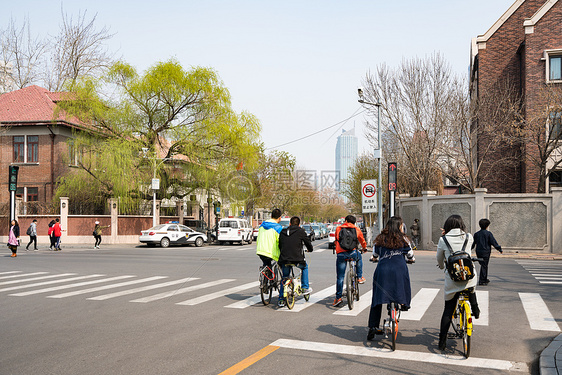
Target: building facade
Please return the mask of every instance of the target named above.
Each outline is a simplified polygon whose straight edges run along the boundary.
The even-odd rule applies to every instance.
[[[471,94],[473,99],[480,99],[484,93],[492,92],[502,85],[520,99],[520,111],[524,118],[524,123],[541,117],[541,111],[545,112],[545,104],[541,97],[541,91],[548,87],[562,85],[562,34],[559,29],[562,22],[562,0],[517,0],[487,32],[474,39],[472,45],[471,74]],[[483,169],[490,168],[492,178],[483,182],[481,187],[487,188],[489,193],[536,193],[539,188],[540,169],[535,161],[540,157],[540,147],[524,141],[500,147],[491,154],[484,153],[490,141],[479,132],[475,144],[475,166],[483,161]],[[546,182],[545,191],[549,192],[549,187],[559,186],[562,178],[562,168],[553,168],[553,161],[562,156],[555,152],[546,165],[547,172],[552,169],[550,177]],[[550,114],[545,115],[544,128],[546,142],[551,131],[560,132],[560,112],[555,107]],[[508,165],[495,165],[494,161],[500,160],[506,155],[514,156],[515,163]],[[481,129],[483,119],[474,125]]]
[[[355,135],[355,128],[347,131],[343,130],[341,135],[337,139],[335,158],[335,167],[336,171],[339,175],[340,181],[348,178],[350,169],[353,165],[358,155],[358,139]]]
[[[32,86],[0,95],[0,177],[0,202],[9,202],[8,181],[8,169],[11,164],[19,166],[17,197],[21,197],[24,202],[34,201],[45,202],[50,202],[54,195],[58,178],[63,175],[76,164],[76,156],[68,140],[73,138],[73,131],[87,129],[82,123],[75,118],[66,116],[65,112],[57,108],[57,103],[61,101],[64,94],[51,92],[38,86]]]

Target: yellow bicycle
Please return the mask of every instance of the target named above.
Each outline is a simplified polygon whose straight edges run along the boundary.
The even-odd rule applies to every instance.
[[[453,332],[448,334],[449,338],[457,339],[461,339],[463,343],[463,353],[466,359],[470,356],[471,342],[473,327],[471,311],[471,307],[469,301],[469,290],[465,288],[459,295],[454,313],[453,312],[452,322]]]

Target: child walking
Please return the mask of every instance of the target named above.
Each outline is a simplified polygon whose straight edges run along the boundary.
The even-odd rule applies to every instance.
[[[476,247],[476,253],[477,257],[483,260],[478,262],[481,264],[480,270],[479,285],[487,285],[490,281],[488,278],[488,266],[491,254],[491,245],[501,253],[503,253],[501,246],[499,246],[492,233],[486,229],[490,226],[490,220],[484,218],[479,221],[479,225],[481,229],[474,234],[474,242],[472,248]]]

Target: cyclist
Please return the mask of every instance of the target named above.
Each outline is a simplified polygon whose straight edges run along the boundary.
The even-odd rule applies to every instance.
[[[382,304],[388,304],[394,302],[403,305],[401,309],[405,311],[409,309],[411,300],[411,290],[409,273],[405,257],[411,262],[415,261],[414,254],[409,240],[404,233],[403,221],[401,217],[393,216],[387,222],[385,227],[379,235],[375,238],[372,261],[378,258],[379,263],[375,270],[373,278],[373,292],[368,324],[369,328],[367,339],[372,340],[375,334],[383,334],[383,330],[379,328],[382,310]]]
[[[303,294],[308,294],[313,290],[309,287],[308,268],[305,258],[303,245],[307,247],[307,252],[312,252],[313,248],[310,237],[306,233],[304,229],[300,227],[300,218],[294,215],[290,220],[290,226],[282,230],[279,237],[279,242],[280,254],[278,263],[282,268],[283,279],[289,276],[291,269],[287,264],[296,264],[302,271],[301,279]],[[285,304],[283,297],[283,285],[281,282],[278,306],[282,308]]]
[[[332,306],[336,307],[342,304],[343,285],[346,269],[346,259],[355,259],[357,262],[357,274],[360,284],[364,283],[365,279],[362,275],[362,259],[357,247],[359,243],[364,251],[366,250],[367,244],[360,229],[355,225],[356,219],[352,214],[345,217],[345,223],[338,227],[335,234],[335,242],[337,258],[336,259],[336,272],[337,278],[335,299]],[[348,235],[353,237],[352,245],[343,247],[340,241],[345,242],[342,237],[348,237]],[[346,232],[346,233],[342,235],[342,230]]]
[[[469,301],[471,306],[472,314],[476,320],[479,318],[480,313],[474,288],[478,279],[475,275],[472,279],[464,281],[454,281],[446,271],[445,273],[445,284],[444,288],[445,304],[440,326],[439,341],[438,345],[440,350],[444,350],[446,347],[447,334],[451,323],[452,316],[456,306],[459,294],[465,289],[469,289]],[[461,216],[457,215],[451,215],[446,221],[443,228],[443,233],[454,252],[461,251],[466,240],[465,252],[470,254],[473,238],[471,234],[466,232],[465,225]],[[447,258],[453,254],[448,249],[443,239],[440,237],[437,248],[437,262],[440,269],[445,269]]]
[[[280,252],[279,247],[279,233],[281,232],[282,226],[278,223],[280,222],[282,213],[280,209],[274,209],[271,214],[271,219],[264,221],[260,226],[258,232],[256,253],[262,261],[264,267],[266,266],[271,269],[273,267],[272,260],[278,261]]]

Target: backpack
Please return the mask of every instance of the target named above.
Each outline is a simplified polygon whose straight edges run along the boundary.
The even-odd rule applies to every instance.
[[[461,251],[454,252],[444,234],[441,238],[443,239],[445,244],[449,250],[452,254],[447,260],[447,270],[450,276],[453,281],[466,281],[471,280],[474,276],[474,265],[469,253],[464,252],[468,242],[468,237],[467,235]]]
[[[354,227],[348,228],[350,227],[341,227],[339,234],[338,242],[341,248],[347,251],[351,251],[357,248],[358,242],[357,233]]]
[[[27,230],[26,233],[29,237],[32,233],[32,230],[31,225],[30,225]]]

